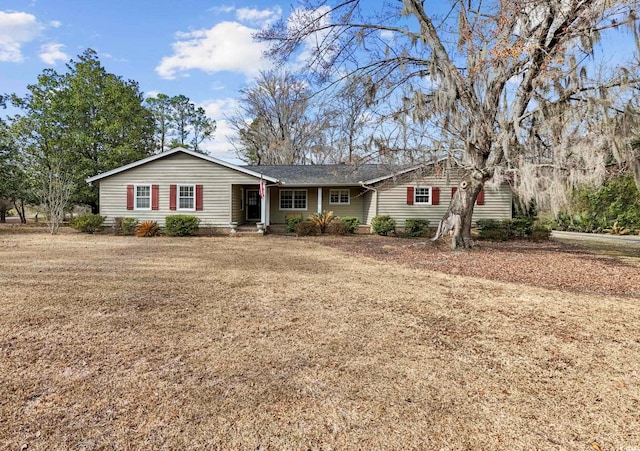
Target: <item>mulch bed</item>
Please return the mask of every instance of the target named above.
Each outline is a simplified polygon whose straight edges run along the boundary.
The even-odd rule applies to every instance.
[[[627,259],[592,251],[585,247],[552,240],[545,242],[514,241],[501,243],[481,242],[479,246],[471,250],[452,251],[446,243],[434,243],[429,240],[374,236],[353,236],[349,237],[318,237],[317,242],[354,254],[407,265],[419,269],[426,269],[443,273],[487,279],[583,293],[594,293],[621,296],[640,297],[640,259]]]

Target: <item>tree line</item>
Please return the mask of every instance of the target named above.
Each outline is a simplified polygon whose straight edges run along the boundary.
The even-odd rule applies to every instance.
[[[0,222],[4,222],[8,209],[15,208],[22,222],[26,222],[25,205],[43,205],[55,231],[69,205],[88,205],[94,213],[98,213],[98,190],[84,181],[87,177],[110,170],[172,147],[182,146],[201,153],[203,141],[212,138],[217,122],[207,117],[203,109],[195,106],[185,95],[170,97],[163,94],[145,100],[137,82],[108,73],[101,64],[95,51],[87,49],[74,61],[69,62],[66,73],[59,73],[52,69],[46,69],[39,75],[36,83],[27,86],[28,93],[22,97],[14,94],[0,95],[0,107],[12,106],[19,112],[0,120]]]

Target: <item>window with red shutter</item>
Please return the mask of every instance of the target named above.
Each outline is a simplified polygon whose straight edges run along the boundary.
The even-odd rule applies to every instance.
[[[159,208],[159,185],[152,185],[152,210],[158,210]]]
[[[409,205],[413,205],[414,203],[414,187],[410,186],[406,188],[406,204]]]
[[[131,185],[127,185],[127,193],[126,206],[127,210],[133,210],[134,208],[134,185],[130,184]]]
[[[476,204],[479,205],[484,205],[485,201],[485,194],[483,188],[479,193],[476,200]]]
[[[433,187],[432,190],[432,199],[431,204],[434,205],[439,205],[439,198],[440,188],[438,187]]]
[[[202,211],[203,209],[203,185],[199,184],[197,185],[196,186],[196,210],[198,211]]]
[[[177,189],[177,185],[173,184],[172,183],[169,187],[169,206],[170,210],[176,210]]]

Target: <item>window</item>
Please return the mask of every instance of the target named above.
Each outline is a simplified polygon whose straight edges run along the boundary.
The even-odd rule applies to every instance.
[[[240,188],[240,211],[244,211],[245,207],[245,192],[244,188]]]
[[[431,187],[415,187],[415,204],[431,205],[432,201],[431,192]]]
[[[151,185],[135,185],[135,210],[151,210]]]
[[[307,210],[307,190],[280,190],[280,210]]]
[[[330,189],[330,204],[350,204],[350,193],[349,189]]]
[[[177,204],[178,210],[195,210],[195,185],[177,185]]]

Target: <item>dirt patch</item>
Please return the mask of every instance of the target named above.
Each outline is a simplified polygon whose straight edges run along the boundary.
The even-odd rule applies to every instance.
[[[312,240],[283,237],[242,238],[202,237],[187,239],[92,236],[70,233],[54,236],[32,233],[0,235],[0,448],[12,450],[125,449],[591,449],[615,450],[640,446],[640,371],[640,312],[636,298],[555,290],[433,272],[423,263],[395,264],[396,243],[391,240],[372,241],[374,259],[354,249],[344,252]]]

